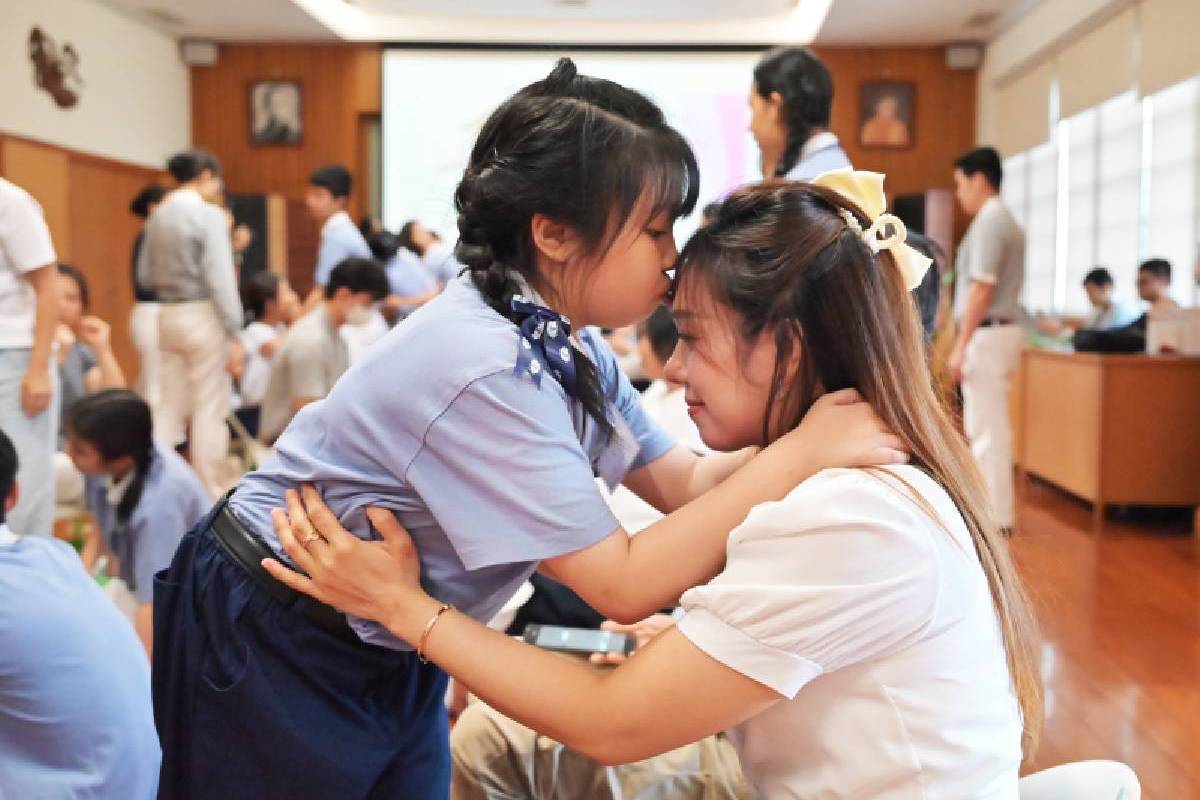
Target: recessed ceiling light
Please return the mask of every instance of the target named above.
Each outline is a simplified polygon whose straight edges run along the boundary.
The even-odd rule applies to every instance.
[[[587,0],[552,0],[554,4],[562,7],[579,8],[585,7],[589,4]]]

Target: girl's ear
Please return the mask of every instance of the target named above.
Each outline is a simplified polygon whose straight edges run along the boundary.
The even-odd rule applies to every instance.
[[[531,237],[534,245],[540,254],[550,261],[562,263],[577,255],[579,248],[579,237],[571,227],[556,221],[541,213],[535,213],[531,220]]]
[[[780,124],[784,124],[784,99],[780,92],[774,90],[767,99],[767,104],[770,109],[773,121]]]

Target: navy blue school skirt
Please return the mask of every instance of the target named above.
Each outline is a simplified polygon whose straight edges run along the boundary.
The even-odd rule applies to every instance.
[[[319,799],[393,798],[443,800],[449,795],[450,761],[445,707],[446,675],[432,664],[421,664],[415,653],[391,651],[324,630],[268,595],[220,548],[209,528],[212,512],[184,537],[170,567],[156,575],[154,590],[154,650],[152,680],[155,720],[163,749],[159,797],[164,800],[259,798]]]

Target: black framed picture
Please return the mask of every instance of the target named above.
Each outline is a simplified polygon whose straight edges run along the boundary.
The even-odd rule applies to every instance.
[[[915,86],[912,82],[880,80],[863,82],[860,89],[860,115],[859,144],[864,148],[897,149],[913,146],[915,130]]]
[[[303,138],[302,92],[300,82],[291,80],[260,80],[252,83],[249,90],[250,113],[250,136],[252,144],[264,146],[299,144]]]

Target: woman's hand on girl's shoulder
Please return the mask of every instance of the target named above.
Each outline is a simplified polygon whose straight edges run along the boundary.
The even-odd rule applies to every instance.
[[[846,467],[876,466],[907,463],[909,456],[908,449],[902,440],[889,429],[871,406],[853,388],[825,394],[814,403],[797,428],[782,437],[772,447],[781,443],[797,449],[814,468],[814,473],[823,469]]]

